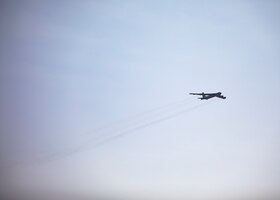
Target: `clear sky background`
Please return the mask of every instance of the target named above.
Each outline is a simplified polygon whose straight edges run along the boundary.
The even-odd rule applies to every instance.
[[[161,198],[217,198],[272,196],[279,195],[280,181],[280,117],[280,25],[280,1],[94,1],[1,1],[0,90],[1,94],[0,111],[0,130],[1,166],[27,163],[6,173],[5,183],[12,190],[37,191],[61,191],[96,196]],[[94,129],[103,126],[113,127],[112,121],[123,119],[168,103],[185,99],[189,111],[182,115],[142,129],[95,148],[96,136],[102,134]],[[188,92],[204,92],[222,92],[228,98],[210,103],[188,96]],[[34,165],[34,161],[51,154],[62,155],[59,159]],[[93,148],[73,154],[69,153],[73,149],[80,146]],[[124,129],[129,126],[137,127],[136,123],[127,121],[118,124]],[[181,107],[161,113],[158,118],[180,111]],[[144,123],[152,122],[155,117],[148,117]],[[61,154],[66,153],[70,156],[65,157]]]

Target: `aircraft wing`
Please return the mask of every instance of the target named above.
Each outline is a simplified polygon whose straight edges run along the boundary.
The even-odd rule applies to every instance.
[[[204,95],[201,93],[188,93],[191,95]]]

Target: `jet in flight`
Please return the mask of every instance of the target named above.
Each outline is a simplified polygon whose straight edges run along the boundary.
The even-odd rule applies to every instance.
[[[215,97],[223,99],[226,99],[226,97],[222,95],[222,94],[221,92],[213,93],[205,93],[201,92],[203,93],[188,93],[191,95],[201,95],[201,98],[197,98],[203,100],[207,100],[211,98]]]

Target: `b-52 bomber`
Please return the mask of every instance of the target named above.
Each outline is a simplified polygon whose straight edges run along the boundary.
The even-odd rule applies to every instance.
[[[222,95],[222,94],[221,92],[213,93],[207,93],[201,92],[203,93],[188,93],[191,95],[201,95],[201,97],[197,99],[206,100],[207,100],[211,98],[218,97],[216,98],[226,99],[226,97]]]

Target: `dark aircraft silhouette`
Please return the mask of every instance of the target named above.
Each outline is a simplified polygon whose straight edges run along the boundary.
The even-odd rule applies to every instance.
[[[205,93],[201,92],[203,93],[188,93],[191,95],[200,95],[203,97],[197,99],[206,100],[207,100],[211,98],[215,97],[223,99],[226,99],[226,97],[220,94],[222,94],[221,92],[213,93]]]

